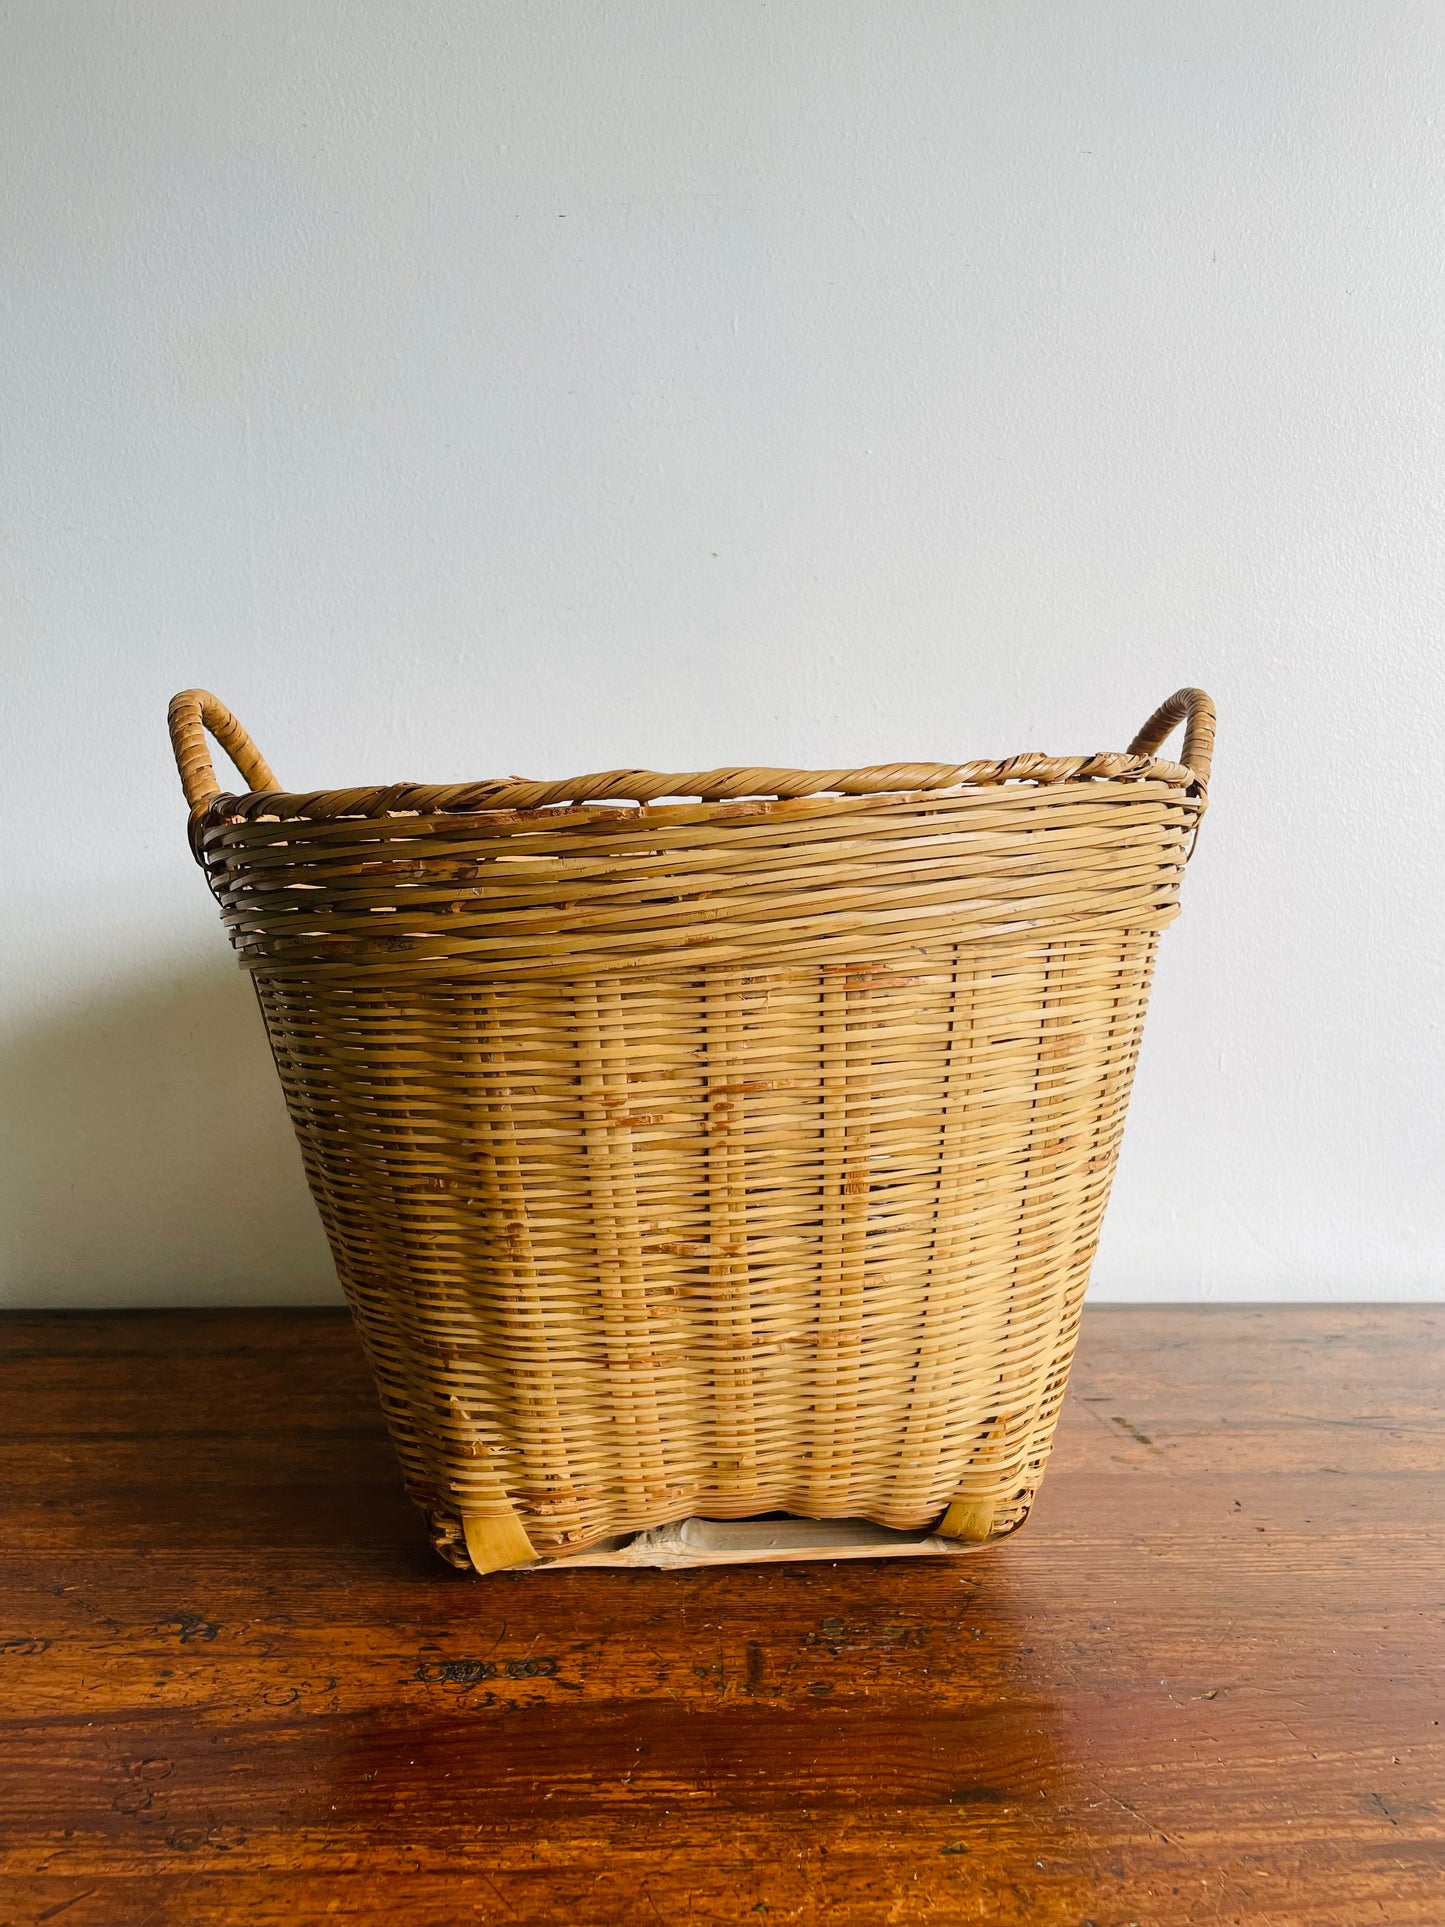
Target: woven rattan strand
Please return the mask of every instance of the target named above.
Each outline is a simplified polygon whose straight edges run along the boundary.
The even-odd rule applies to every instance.
[[[1124,753],[850,770],[617,771],[565,781],[282,792],[242,726],[213,696],[193,689],[173,700],[170,721],[197,854],[258,996],[313,1192],[372,1364],[407,1482],[444,1557],[483,1569],[567,1556],[688,1516],[854,1518],[981,1543],[1023,1521],[1047,1458],[1120,1139],[1159,933],[1171,921],[1207,794],[1214,712],[1200,690],[1164,703]],[[227,748],[250,789],[220,792],[205,731]],[[1156,754],[1183,721],[1182,763]]]

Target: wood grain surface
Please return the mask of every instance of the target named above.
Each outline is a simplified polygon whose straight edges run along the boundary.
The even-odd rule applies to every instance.
[[[332,1312],[11,1316],[0,1328],[0,1919],[7,1927],[363,1923],[994,1923],[1057,1927],[1248,1923],[1253,1927],[1440,1927],[1445,1920],[1445,1434],[1439,1407],[1445,1308],[1105,1309],[1089,1313],[1053,1463],[1033,1518],[1019,1535],[970,1559],[704,1570],[464,1576],[438,1563],[399,1487],[351,1326]]]

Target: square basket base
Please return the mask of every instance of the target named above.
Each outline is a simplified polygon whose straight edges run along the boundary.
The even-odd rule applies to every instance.
[[[552,1559],[523,1569],[534,1573],[583,1567],[679,1569],[693,1567],[809,1560],[825,1561],[928,1556],[962,1556],[982,1550],[985,1542],[946,1538],[932,1531],[896,1531],[863,1519],[824,1520],[774,1515],[750,1519],[718,1520],[694,1517],[616,1539],[580,1553]]]

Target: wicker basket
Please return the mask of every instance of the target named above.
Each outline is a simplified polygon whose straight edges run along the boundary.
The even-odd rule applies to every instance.
[[[753,1556],[957,1548],[1004,1534],[1026,1517],[1051,1441],[1122,1128],[1159,931],[1176,916],[1181,878],[1205,802],[1214,712],[1197,689],[1172,696],[1122,754],[803,772],[761,768],[283,794],[242,726],[211,694],[188,690],[169,710],[196,851],[258,996],[317,1204],[371,1362],[408,1485],[446,1559],[483,1571],[539,1561]],[[768,1516],[873,1522],[791,1540],[779,1525],[678,1534],[678,1522]],[[251,793],[220,794],[204,731],[228,749]],[[1181,765],[1155,754],[1177,722],[1188,721]]]

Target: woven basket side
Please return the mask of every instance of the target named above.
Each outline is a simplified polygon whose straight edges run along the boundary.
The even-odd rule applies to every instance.
[[[1047,1451],[1115,1157],[1146,999],[1154,934],[934,950],[907,972],[863,966],[661,974],[641,983],[491,984],[445,980],[345,989],[261,984],[261,1001],[314,1191],[374,1364],[412,1492],[437,1522],[515,1508],[538,1552],[561,1553],[692,1513],[736,1518],[767,1510],[928,1526],[960,1495],[991,1508],[1001,1529],[1023,1516]]]

